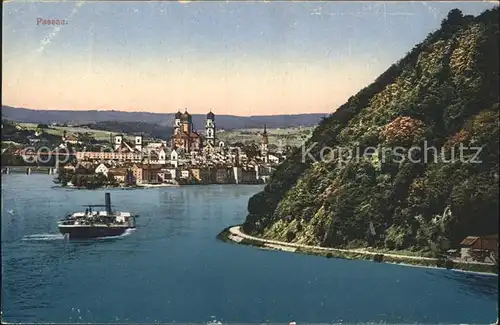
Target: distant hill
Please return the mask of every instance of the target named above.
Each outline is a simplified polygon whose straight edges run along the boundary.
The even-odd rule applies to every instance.
[[[154,138],[166,140],[169,140],[172,133],[172,127],[152,123],[140,122],[128,122],[106,121],[102,121],[104,122],[99,122],[81,125],[90,128],[88,129],[93,129],[107,131],[115,133],[132,134],[141,134],[148,138]]]
[[[174,116],[175,112],[169,113],[129,112],[111,110],[107,111],[98,111],[94,110],[84,111],[62,110],[38,110],[6,106],[2,106],[2,118],[18,122],[35,123],[47,123],[94,124],[100,122],[112,121],[125,122],[137,122],[152,123],[169,127],[173,125]],[[229,129],[256,128],[262,128],[265,123],[270,128],[280,128],[302,126],[316,126],[327,113],[314,113],[312,114],[282,115],[262,116],[250,116],[246,117],[227,115],[216,115],[216,123],[218,128]],[[196,129],[201,130],[204,128],[206,116],[205,114],[193,114],[193,122]]]

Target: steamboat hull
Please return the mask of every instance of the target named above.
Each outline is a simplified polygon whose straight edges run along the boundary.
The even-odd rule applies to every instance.
[[[134,227],[125,227],[103,226],[78,226],[74,227],[70,226],[59,226],[60,233],[67,236],[71,239],[86,239],[106,237],[117,236],[122,235],[127,229],[131,229]]]

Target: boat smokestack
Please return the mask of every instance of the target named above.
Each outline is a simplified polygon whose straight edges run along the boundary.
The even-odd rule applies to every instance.
[[[111,202],[110,193],[105,193],[105,200],[106,212],[109,214],[111,214]]]

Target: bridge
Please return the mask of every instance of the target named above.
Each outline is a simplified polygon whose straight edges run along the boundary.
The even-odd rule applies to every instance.
[[[28,175],[34,174],[41,174],[56,175],[57,173],[57,169],[56,167],[48,166],[2,166],[1,171],[2,174],[21,173]]]
[[[62,152],[57,150],[47,151],[41,151],[27,150],[20,154],[17,154],[24,158],[25,163],[29,164],[33,163],[33,165],[17,166],[1,166],[1,174],[20,173],[31,175],[32,173],[41,174],[55,175],[59,166],[60,162],[67,162],[67,157],[76,155],[74,153]],[[54,156],[56,161],[48,166],[40,166],[40,163],[48,163],[47,158],[50,160]],[[65,158],[57,159],[60,157],[64,157]]]

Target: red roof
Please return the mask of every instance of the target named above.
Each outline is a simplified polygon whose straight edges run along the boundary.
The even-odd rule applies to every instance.
[[[113,174],[118,173],[127,173],[128,170],[125,168],[111,168],[110,167],[109,172]]]
[[[114,176],[127,176],[128,172],[127,174],[127,171],[114,171],[110,173]]]
[[[187,132],[183,131],[173,136],[173,138],[199,138],[200,136],[200,134],[196,132],[191,132],[189,135]]]
[[[164,168],[163,167],[163,165],[157,164],[152,164],[150,165],[142,165],[142,169],[152,170],[156,170]]]
[[[123,153],[132,152],[141,152],[135,148],[135,147],[124,141],[123,141],[120,147],[119,147],[114,151],[117,152]]]
[[[476,241],[480,238],[476,236],[467,236],[460,244],[460,245],[469,246],[473,245],[475,241]]]
[[[460,244],[460,245],[468,247],[475,249],[479,249],[498,250],[498,234],[494,234],[496,235],[480,236],[469,236],[464,239]]]

